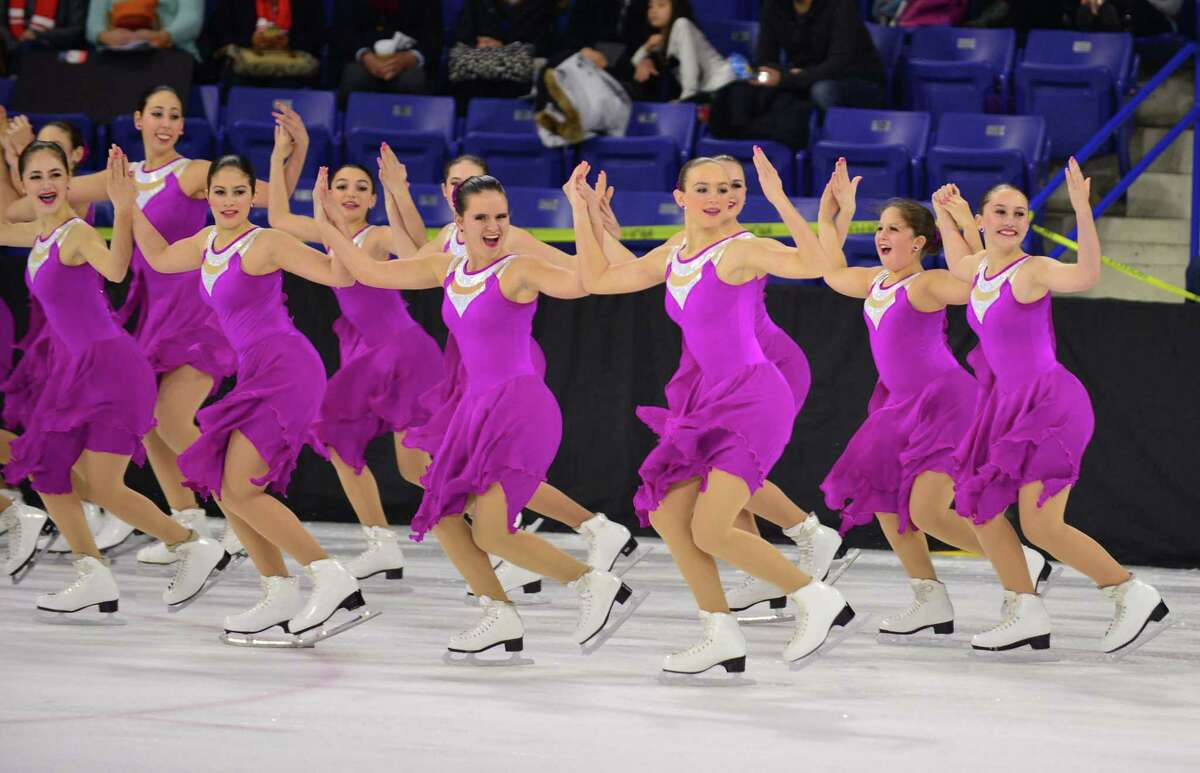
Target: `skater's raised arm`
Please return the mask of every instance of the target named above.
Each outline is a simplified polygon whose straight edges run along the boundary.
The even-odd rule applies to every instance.
[[[313,248],[286,232],[274,229],[266,229],[257,237],[252,249],[254,267],[266,273],[274,269],[279,269],[316,283],[331,287],[347,287],[355,282],[343,265],[326,253]],[[252,260],[244,255],[244,264]]]
[[[740,241],[730,244],[726,251],[727,258],[743,260],[748,268],[760,274],[769,274],[786,278],[814,278],[822,276],[826,268],[824,250],[817,236],[803,217],[796,209],[784,191],[779,174],[757,145],[754,151],[754,162],[764,195],[775,208],[795,242],[795,248],[789,248],[776,242],[776,246],[764,250],[762,242],[773,241],[760,239]]]
[[[824,250],[826,269],[823,277],[829,287],[839,293],[850,297],[865,298],[869,292],[872,280],[879,273],[878,269],[847,266],[843,248],[850,220],[856,207],[856,191],[859,178],[849,179],[844,159],[839,159],[821,197],[818,215],[818,236]],[[850,212],[849,218],[844,213],[848,208]]]
[[[389,221],[394,229],[403,230],[414,246],[412,251],[401,253],[394,253],[399,257],[407,257],[412,255],[416,248],[425,245],[428,240],[426,226],[412,197],[408,182],[406,167],[399,161],[394,152],[387,143],[382,143],[378,161],[380,172],[380,180],[389,196],[384,205],[394,205],[396,218],[393,222],[389,209]],[[404,247],[397,235],[397,249]],[[384,179],[386,173],[388,180]]]
[[[1073,265],[1050,258],[1042,257],[1029,261],[1027,281],[1035,287],[1063,293],[1081,292],[1093,288],[1100,278],[1101,268],[1101,246],[1090,203],[1090,178],[1085,178],[1076,160],[1072,156],[1066,170],[1066,180],[1071,203],[1076,217],[1078,237],[1077,261]]]
[[[505,295],[519,302],[531,302],[539,293],[561,299],[576,299],[587,295],[578,272],[561,267],[536,256],[518,256],[504,270],[502,280],[506,289]]]
[[[196,270],[202,263],[209,229],[205,228],[191,237],[169,244],[136,204],[136,190],[131,175],[106,172],[108,195],[114,203],[114,213],[128,213],[133,240],[149,264],[159,273],[180,273]],[[124,159],[124,154],[117,147],[114,152]]]
[[[969,207],[954,184],[945,184],[931,198],[947,264],[952,274],[962,281],[972,282],[983,254],[983,245]]]
[[[268,220],[271,228],[283,231],[306,242],[321,242],[320,230],[313,218],[295,214],[290,211],[290,195],[285,186],[278,185],[267,188],[268,208]],[[270,159],[270,176],[275,179],[284,179],[286,162],[294,153],[294,142],[290,134],[280,123],[275,126],[274,146]]]
[[[642,259],[611,266],[596,238],[589,208],[588,196],[592,191],[586,186],[587,162],[582,162],[576,168],[563,188],[571,205],[574,221],[579,271],[583,286],[588,292],[598,294],[617,294],[635,292],[665,282],[666,257],[670,248],[664,244]]]

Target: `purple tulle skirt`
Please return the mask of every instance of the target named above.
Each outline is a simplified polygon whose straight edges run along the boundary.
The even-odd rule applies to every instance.
[[[97,342],[82,352],[61,351],[51,378],[47,380],[24,432],[12,443],[13,459],[5,468],[5,476],[13,485],[30,476],[35,490],[47,494],[65,494],[72,491],[71,468],[84,450],[131,456],[139,465],[145,458],[142,439],[155,423],[153,414],[156,397],[155,377],[144,356],[130,336],[123,334]]]
[[[903,396],[892,395],[882,383],[878,384],[869,404],[867,418],[847,444],[846,448],[821,485],[828,508],[842,511],[841,533],[873,521],[876,513],[898,513],[900,531],[905,532],[912,524],[909,505],[913,484],[920,474],[932,471],[953,476],[955,469],[953,454],[971,424],[978,391],[977,383],[964,370],[956,368],[929,382],[920,393]]]
[[[545,477],[559,447],[562,431],[561,410],[539,374],[510,379],[483,392],[464,391],[451,417],[440,445],[432,454],[432,463],[421,481],[426,493],[412,521],[412,539],[418,541],[443,518],[463,513],[471,496],[483,493],[498,482],[505,493],[509,529],[515,533],[519,515]]]
[[[375,437],[426,423],[430,417],[421,400],[422,396],[437,385],[442,375],[442,353],[433,339],[420,327],[414,324],[397,331],[385,341],[373,345],[363,340],[356,329],[342,317],[334,325],[342,357],[340,369],[330,378],[314,429],[322,444],[334,451],[359,474],[364,469],[366,446]]]
[[[1081,460],[1094,430],[1094,416],[1089,395],[1080,381],[1060,364],[1022,385],[1011,387],[998,384],[982,353],[976,348],[968,358],[980,385],[980,400],[974,419],[955,454],[956,511],[978,524],[986,523],[1017,501],[1019,489],[1028,484],[1041,481],[1044,487],[1037,504],[1040,508],[1049,499],[1078,480]]]
[[[29,326],[24,337],[14,345],[21,353],[21,357],[0,386],[0,391],[4,393],[3,426],[15,431],[28,427],[32,418],[34,408],[43,391],[55,363],[55,337],[38,302],[33,299],[30,305]]]
[[[234,388],[214,403],[202,409],[197,415],[201,436],[177,459],[185,484],[203,496],[220,496],[227,450],[231,434],[239,430],[254,446],[267,464],[267,474],[251,480],[254,486],[267,486],[279,493],[285,493],[302,448],[307,444],[319,453],[325,453],[313,430],[326,387],[324,366],[310,342],[297,332],[268,336],[256,342],[241,354]]]
[[[710,384],[701,378],[678,408],[638,407],[637,414],[660,438],[639,469],[642,483],[635,495],[634,506],[642,525],[649,525],[649,514],[655,510],[674,484],[698,477],[704,487],[710,471],[718,469],[743,479],[752,493],[760,488],[789,441],[794,417],[792,392],[778,369],[769,362],[743,368],[721,380]]]

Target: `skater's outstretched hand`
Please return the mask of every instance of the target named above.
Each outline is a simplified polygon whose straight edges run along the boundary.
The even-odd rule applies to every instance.
[[[277,123],[274,130],[274,144],[272,149],[271,160],[272,165],[277,163],[282,164],[292,155],[295,145],[293,138],[287,130],[282,124]]]
[[[333,198],[333,194],[328,184],[328,167],[323,166],[319,168],[317,180],[314,189],[314,214],[319,206],[323,216],[323,222],[328,223],[350,238],[349,227],[343,211],[336,203]]]
[[[129,167],[128,160],[121,148],[114,144],[110,148],[106,169],[107,173],[106,181],[108,197],[117,209],[136,206],[136,190]]]
[[[1091,211],[1091,204],[1090,191],[1091,179],[1084,176],[1079,164],[1075,158],[1071,156],[1065,171],[1069,197],[1073,208],[1077,214],[1084,210]]]
[[[380,155],[377,160],[379,169],[380,181],[388,192],[396,193],[406,188],[408,184],[407,171],[405,165],[401,163],[390,146],[385,143],[380,147]]]
[[[564,193],[572,208],[581,207],[587,207],[588,199],[585,195],[584,188],[590,188],[585,180],[591,166],[585,161],[578,164],[562,187]]]
[[[599,213],[603,230],[617,240],[621,240],[621,227],[611,206],[611,202],[616,190],[607,184],[607,177],[605,172],[601,171],[598,176],[597,183],[595,189],[598,201]]]
[[[835,164],[831,179],[833,194],[837,201],[840,213],[852,217],[856,210],[856,203],[857,189],[862,179],[862,176],[849,177],[848,166],[845,158],[839,158]]]
[[[287,132],[297,148],[307,149],[309,144],[309,137],[306,126],[301,116],[288,105],[281,101],[276,101],[272,115],[276,122],[276,126],[282,126]]]
[[[757,172],[761,188],[766,198],[773,204],[777,205],[782,200],[786,200],[787,196],[783,187],[780,175],[760,147],[756,145],[753,152],[753,162]]]

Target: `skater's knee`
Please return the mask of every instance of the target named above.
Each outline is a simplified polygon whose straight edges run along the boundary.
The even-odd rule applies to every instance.
[[[1052,547],[1058,540],[1058,536],[1064,528],[1064,524],[1042,517],[1038,517],[1034,514],[1022,514],[1020,519],[1022,531],[1027,539],[1034,545],[1045,550],[1052,552]]]
[[[512,535],[502,518],[489,518],[476,515],[472,521],[472,537],[477,547],[486,552],[499,555],[505,553],[505,546],[512,541]]]
[[[691,535],[694,542],[700,550],[711,555],[720,555],[728,541],[732,529],[728,525],[716,523],[708,519],[694,518],[691,527]]]
[[[660,509],[650,513],[649,518],[651,525],[663,540],[669,543],[691,538],[691,525],[677,514],[664,509]]]
[[[175,412],[158,408],[155,412],[156,423],[155,432],[174,453],[179,454],[186,450],[194,441],[198,434],[198,430],[191,417],[180,416]]]

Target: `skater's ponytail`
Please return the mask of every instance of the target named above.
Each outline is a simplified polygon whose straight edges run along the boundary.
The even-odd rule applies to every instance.
[[[926,241],[918,257],[922,258],[939,252],[941,248],[939,232],[933,215],[926,207],[914,200],[905,198],[893,198],[886,201],[879,214],[889,209],[893,209],[913,232],[914,237],[925,237]]]
[[[229,154],[219,158],[211,163],[206,180],[206,187],[211,189],[213,179],[220,170],[226,168],[236,168],[248,178],[252,196],[255,190],[256,179],[251,162],[245,156],[236,154]]]
[[[485,174],[468,178],[454,188],[452,195],[454,209],[457,215],[463,216],[466,210],[468,201],[471,196],[490,191],[494,191],[506,196],[505,189],[497,178]]]
[[[62,164],[68,176],[71,174],[71,166],[66,154],[58,144],[52,142],[36,140],[26,147],[19,156],[18,169],[19,176],[23,178],[29,160],[35,154],[42,151],[51,152]]]

